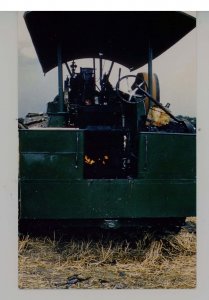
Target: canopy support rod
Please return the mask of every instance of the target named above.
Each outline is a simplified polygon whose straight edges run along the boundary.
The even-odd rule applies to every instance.
[[[148,57],[148,86],[149,94],[152,95],[152,87],[153,89],[152,84],[152,67],[153,53],[150,42],[149,41]],[[152,106],[151,104],[150,102],[150,106]]]
[[[60,43],[57,47],[57,53],[58,69],[58,86],[59,102],[59,111],[62,112],[64,111],[64,103],[63,86],[63,76],[62,59],[62,51]]]

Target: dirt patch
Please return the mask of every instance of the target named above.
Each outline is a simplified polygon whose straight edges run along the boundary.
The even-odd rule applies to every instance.
[[[27,235],[19,239],[19,288],[50,289],[68,289],[73,288],[92,289],[96,288],[111,289],[118,289],[181,288],[195,288],[196,282],[196,218],[187,218],[186,224],[178,234],[160,234],[149,230],[138,233],[127,235],[126,238],[118,236],[113,238],[110,234],[99,238],[84,237],[79,239],[75,238],[64,238],[34,237]]]

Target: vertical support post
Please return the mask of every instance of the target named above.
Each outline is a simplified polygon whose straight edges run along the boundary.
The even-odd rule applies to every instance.
[[[149,41],[148,57],[148,86],[149,94],[152,95],[152,65],[153,53],[150,42]],[[151,101],[149,105],[150,107],[152,106],[152,102]]]
[[[64,103],[63,86],[63,76],[62,59],[62,49],[60,43],[57,47],[57,53],[58,69],[58,86],[59,102],[59,112],[63,112],[64,110]]]

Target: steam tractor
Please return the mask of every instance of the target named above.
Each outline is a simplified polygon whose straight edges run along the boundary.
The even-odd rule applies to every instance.
[[[195,18],[180,12],[77,12],[25,12],[24,18],[44,74],[56,67],[58,71],[58,95],[47,104],[46,123],[44,127],[32,127],[23,122],[20,124],[19,135],[20,166],[19,171],[19,215],[21,223],[35,220],[64,221],[73,226],[93,226],[105,228],[117,228],[123,226],[138,226],[142,224],[164,224],[181,226],[187,216],[195,216],[196,212],[195,170],[196,162],[196,139],[194,126],[186,120],[179,119],[172,114],[168,106],[160,103],[159,83],[157,75],[152,73],[152,60],[160,55],[178,41],[195,27]],[[120,68],[117,77],[117,82],[114,86],[109,80],[115,62],[133,71],[148,63],[148,73],[140,73],[121,76]],[[92,66],[78,69],[76,60],[88,57],[92,62]],[[106,60],[112,61],[108,71],[104,72],[102,63]],[[63,66],[68,71],[68,77],[63,81]],[[96,60],[100,67],[96,69]]]

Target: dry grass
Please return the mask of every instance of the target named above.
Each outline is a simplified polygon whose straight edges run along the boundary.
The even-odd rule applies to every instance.
[[[109,289],[154,288],[194,288],[196,283],[196,241],[195,226],[196,222],[195,218],[188,218],[185,226],[178,234],[158,235],[148,232],[143,232],[138,238],[137,236],[121,240],[108,238],[104,236],[97,240],[91,239],[81,239],[57,240],[56,238],[42,237],[34,237],[26,236],[19,239],[19,288],[105,288]]]

